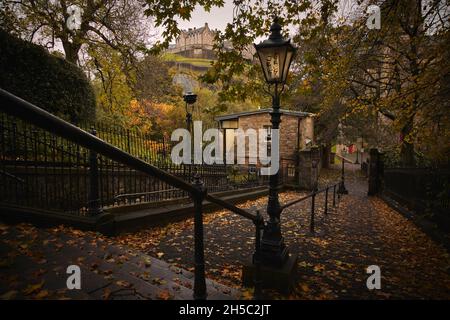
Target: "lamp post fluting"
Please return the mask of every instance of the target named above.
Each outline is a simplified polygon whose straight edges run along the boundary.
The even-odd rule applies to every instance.
[[[269,85],[273,85],[274,91],[272,95],[272,110],[271,114],[272,132],[279,129],[281,120],[280,103],[280,95],[284,88],[291,63],[295,53],[295,49],[290,42],[290,39],[284,39],[281,34],[281,27],[276,17],[270,29],[271,33],[268,39],[258,44],[254,44],[264,73],[265,80]],[[261,256],[263,264],[277,267],[281,267],[289,256],[288,251],[282,235],[280,223],[280,216],[281,212],[278,194],[279,192],[279,171],[270,175],[269,182],[269,193],[267,211],[269,218],[264,230],[261,242]],[[271,162],[280,160],[272,158]]]

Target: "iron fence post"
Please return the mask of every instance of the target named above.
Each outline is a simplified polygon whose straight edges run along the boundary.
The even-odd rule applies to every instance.
[[[348,194],[348,192],[345,186],[345,179],[344,175],[345,165],[345,161],[343,157],[342,158],[342,162],[341,177],[341,181],[339,186],[338,193],[342,195],[343,194]]]
[[[130,137],[130,130],[128,129],[126,130],[127,136],[127,152],[131,154],[131,150]]]
[[[89,153],[89,175],[90,185],[88,197],[88,213],[91,215],[97,215],[103,212],[100,202],[99,191],[99,185],[98,162],[98,156],[96,151],[90,150]],[[92,128],[90,133],[96,137],[96,129]]]
[[[194,219],[194,238],[195,260],[195,264],[194,295],[193,296],[195,300],[206,300],[207,296],[206,287],[205,272],[204,249],[203,227],[202,204],[206,191],[200,178],[199,174],[195,174],[194,179],[194,186],[198,189],[197,193],[191,195],[193,199],[194,203],[195,214]]]
[[[324,213],[327,214],[328,214],[328,188],[330,187],[327,187],[325,191],[325,206]]]

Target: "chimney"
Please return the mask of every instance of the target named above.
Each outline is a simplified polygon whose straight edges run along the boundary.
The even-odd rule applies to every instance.
[[[208,28],[208,24],[209,23],[205,22],[205,28]]]

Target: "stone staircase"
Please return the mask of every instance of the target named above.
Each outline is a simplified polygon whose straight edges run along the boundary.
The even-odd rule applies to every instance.
[[[2,261],[0,277],[0,295],[10,292],[15,291],[13,298],[18,299],[32,299],[41,297],[49,299],[176,299],[186,300],[193,299],[193,289],[194,277],[193,273],[176,267],[163,261],[130,249],[123,245],[112,244],[110,239],[87,235],[76,230],[68,231],[56,231],[33,228],[34,232],[24,233],[14,226],[10,226],[0,237],[0,257]],[[241,291],[224,286],[211,280],[207,280],[208,299],[218,300],[227,299],[238,299]],[[66,284],[67,278],[71,275],[66,273],[68,265],[79,265],[81,272],[81,290],[68,290]],[[28,292],[36,286],[35,292]]]

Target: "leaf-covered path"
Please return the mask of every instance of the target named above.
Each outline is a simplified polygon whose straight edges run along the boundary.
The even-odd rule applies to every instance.
[[[349,170],[346,182],[349,193],[329,215],[324,215],[320,203],[323,205],[323,196],[318,197],[318,213],[316,217],[316,234],[309,233],[309,200],[285,210],[282,215],[282,226],[285,240],[291,251],[299,254],[297,286],[289,297],[282,297],[272,292],[265,292],[271,297],[302,299],[344,299],[427,298],[450,299],[449,255],[442,247],[432,241],[411,222],[389,207],[380,199],[373,197],[367,197],[367,182],[354,171]],[[254,244],[254,229],[252,223],[224,210],[205,215],[205,252],[207,276],[225,284],[238,287],[241,279],[241,266],[251,255]],[[128,244],[183,268],[192,269],[193,263],[193,219],[189,219],[161,228],[155,228],[137,233],[120,236],[117,241]],[[366,268],[371,265],[378,265],[381,270],[381,290],[368,290],[366,286],[367,277]],[[300,196],[304,193],[285,192],[281,196],[281,203]],[[261,206],[265,204],[266,198],[261,198],[256,201],[249,201],[241,207]],[[339,171],[335,171],[330,174],[337,177]]]
[[[389,207],[381,199],[367,197],[367,183],[356,171],[348,170],[346,184],[349,192],[327,216],[323,214],[323,194],[317,197],[316,233],[309,233],[310,200],[303,202],[284,211],[282,215],[282,227],[286,242],[291,252],[299,254],[297,279],[295,288],[290,296],[280,296],[274,292],[265,291],[267,298],[312,299],[382,299],[425,298],[450,299],[450,258],[444,248],[435,243],[411,222]],[[35,299],[164,299],[191,298],[192,274],[181,269],[193,270],[193,219],[189,218],[166,226],[149,228],[139,232],[108,238],[97,233],[80,231],[64,227],[42,229],[24,224],[14,226],[0,225],[0,299],[28,298]],[[207,277],[230,287],[240,288],[242,264],[252,255],[254,243],[254,227],[252,223],[225,210],[205,214],[205,253]],[[83,292],[68,291],[65,287],[65,268],[70,264],[78,264],[87,278]],[[378,265],[381,270],[381,290],[368,290],[366,286],[366,268],[370,265]],[[322,173],[321,184],[337,181],[339,174],[338,169]],[[230,293],[229,288],[209,284],[210,298],[214,298],[214,292],[221,295]],[[264,207],[268,198],[262,197],[256,200],[243,203],[241,207]],[[281,203],[297,198],[305,194],[291,191],[280,194]],[[243,290],[243,298],[252,298],[252,290]],[[152,260],[146,253],[156,258]]]

